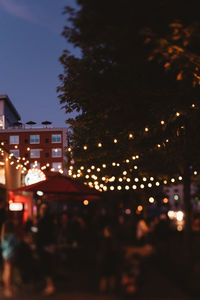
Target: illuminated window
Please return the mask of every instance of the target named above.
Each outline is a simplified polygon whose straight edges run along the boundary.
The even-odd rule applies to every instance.
[[[52,151],[52,157],[61,157],[62,155],[62,149],[60,148],[53,148]]]
[[[10,144],[19,144],[19,136],[13,135],[11,136],[10,137]]]
[[[51,138],[52,143],[61,143],[61,134],[52,134],[52,140]]]
[[[62,169],[62,163],[60,162],[53,162],[52,165],[53,171],[60,171],[58,170]]]
[[[11,154],[12,152],[17,159],[19,156],[19,150],[17,149],[11,149],[10,152]]]
[[[31,149],[30,152],[30,158],[40,158],[40,149]]]
[[[39,144],[40,142],[40,136],[38,135],[30,135],[30,144]]]

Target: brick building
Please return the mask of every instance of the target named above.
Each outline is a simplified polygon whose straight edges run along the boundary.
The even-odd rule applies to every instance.
[[[20,121],[20,116],[10,100],[7,95],[0,95],[0,143],[11,153],[26,165],[27,169],[34,167],[44,170],[48,173],[48,171],[58,171],[62,172],[65,168],[65,149],[67,146],[67,129],[65,128],[42,127],[38,128],[23,125]]]

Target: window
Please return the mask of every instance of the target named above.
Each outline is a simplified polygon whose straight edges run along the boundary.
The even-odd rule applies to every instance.
[[[47,153],[49,152],[45,153],[45,156],[46,158],[49,157],[49,153]]]
[[[38,135],[30,135],[30,143],[33,144],[39,144],[40,142],[40,136]]]
[[[30,165],[31,168],[36,168],[40,169],[40,163],[36,162],[32,163]]]
[[[14,135],[10,136],[10,144],[19,144],[19,136],[15,136]]]
[[[53,162],[52,164],[52,168],[53,170],[51,171],[60,171],[58,170],[62,169],[62,163],[60,162]]]
[[[17,149],[12,149],[11,148],[10,153],[14,153],[13,154],[17,159],[19,156],[19,150]]]
[[[62,149],[60,148],[53,148],[52,151],[52,157],[61,157],[62,155]]]
[[[40,158],[40,149],[31,149],[30,152],[30,158]]]
[[[52,143],[61,143],[61,134],[52,134]]]

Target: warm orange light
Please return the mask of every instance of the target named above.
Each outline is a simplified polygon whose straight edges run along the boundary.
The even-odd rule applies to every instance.
[[[163,203],[167,204],[168,202],[168,198],[164,198],[163,201]]]
[[[143,209],[143,208],[140,204],[137,208],[137,209],[140,213]]]
[[[89,203],[89,201],[88,200],[84,200],[83,203],[86,207]]]

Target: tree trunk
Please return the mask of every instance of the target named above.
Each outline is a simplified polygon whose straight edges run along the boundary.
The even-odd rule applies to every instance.
[[[191,245],[191,211],[192,213],[191,206],[191,191],[190,193],[191,185],[191,178],[189,164],[185,162],[183,178],[184,190],[184,204],[185,222],[185,235],[184,233],[185,241],[185,247],[186,255],[188,256],[190,255]]]

